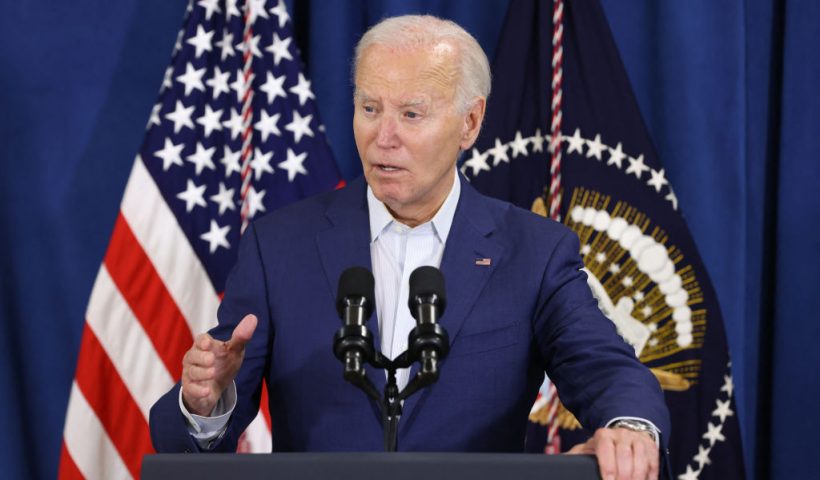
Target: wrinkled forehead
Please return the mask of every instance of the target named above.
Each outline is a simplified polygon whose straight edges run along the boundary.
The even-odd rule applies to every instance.
[[[449,96],[454,92],[458,81],[457,50],[450,42],[442,41],[431,45],[389,45],[375,44],[368,47],[362,54],[357,68],[355,81],[356,95],[366,94],[373,95],[372,89],[382,87],[392,91],[431,88]]]

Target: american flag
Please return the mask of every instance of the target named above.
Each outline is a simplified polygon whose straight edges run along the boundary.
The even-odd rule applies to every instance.
[[[229,270],[235,262],[240,235],[248,221],[294,200],[336,187],[341,181],[319,121],[310,82],[301,71],[300,55],[293,41],[292,26],[284,1],[246,0],[201,0],[191,1],[157,100],[150,115],[145,140],[135,160],[114,227],[113,233],[89,300],[78,363],[67,412],[59,472],[60,478],[139,478],[142,456],[153,451],[149,437],[148,414],[151,405],[181,378],[181,359],[196,335],[215,325],[217,308]],[[247,429],[245,446],[248,451],[270,451],[270,426],[261,413]]]

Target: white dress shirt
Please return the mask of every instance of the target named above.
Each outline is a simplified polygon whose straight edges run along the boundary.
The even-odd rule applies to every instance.
[[[395,220],[382,202],[378,200],[368,185],[367,194],[371,235],[370,249],[372,268],[375,281],[375,298],[380,338],[380,352],[392,360],[408,348],[408,334],[417,325],[408,307],[409,291],[409,277],[414,270],[423,265],[439,268],[461,190],[459,177],[454,173],[455,179],[450,192],[442,205],[430,221],[412,228]],[[409,369],[400,369],[397,373],[397,382],[400,390],[406,386],[409,380]]]

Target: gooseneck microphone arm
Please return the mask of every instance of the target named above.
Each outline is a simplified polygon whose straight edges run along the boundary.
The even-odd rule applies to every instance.
[[[438,323],[446,305],[444,278],[438,269],[426,266],[417,268],[410,276],[410,295],[407,304],[418,325],[410,332],[408,339],[409,349],[392,360],[375,350],[372,336],[365,325],[373,310],[373,290],[374,282],[372,274],[364,267],[352,267],[344,271],[340,277],[337,298],[337,310],[343,322],[343,327],[334,336],[334,353],[344,365],[343,375],[345,379],[364,391],[369,397],[377,401],[382,412],[383,420],[385,451],[396,451],[398,423],[402,410],[402,403],[406,398],[436,381],[439,375],[439,363],[449,352],[449,341],[447,333]],[[387,378],[383,399],[367,375],[363,365],[367,363],[387,371]],[[419,372],[401,392],[396,379],[396,370],[411,367],[417,360],[420,364]]]

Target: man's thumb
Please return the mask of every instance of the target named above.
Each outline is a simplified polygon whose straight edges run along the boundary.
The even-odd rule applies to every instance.
[[[242,348],[249,342],[255,330],[258,321],[256,316],[252,314],[247,314],[233,331],[230,341],[231,347]]]

